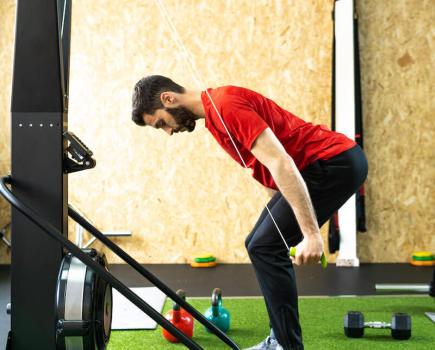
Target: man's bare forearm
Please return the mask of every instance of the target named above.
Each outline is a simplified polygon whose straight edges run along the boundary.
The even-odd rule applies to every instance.
[[[323,242],[320,234],[316,216],[313,207],[306,185],[292,158],[286,151],[281,143],[277,138],[270,128],[266,128],[257,138],[252,147],[251,151],[258,160],[268,168],[278,188],[293,210],[297,221],[305,238],[298,245],[296,256],[292,260],[296,265],[318,262],[321,256],[323,249]]]
[[[284,197],[293,209],[296,218],[304,237],[316,236],[320,233],[317,220],[310,196],[306,185],[292,158],[289,157],[280,161],[270,170],[277,186]]]

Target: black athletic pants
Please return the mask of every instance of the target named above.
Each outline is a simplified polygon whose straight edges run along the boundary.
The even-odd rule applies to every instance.
[[[265,209],[264,209],[251,233],[247,237],[245,243],[248,253],[254,267],[259,284],[265,300],[271,326],[279,343],[287,350],[299,350],[303,349],[301,329],[299,321],[297,289],[294,269],[285,246],[273,222]],[[366,178],[368,169],[366,157],[358,145],[328,160],[317,160],[301,172],[307,186],[316,214],[319,226],[323,225],[359,188]],[[268,205],[271,212],[289,246],[296,246],[303,238],[300,229],[290,206],[282,194],[278,192],[273,196]]]

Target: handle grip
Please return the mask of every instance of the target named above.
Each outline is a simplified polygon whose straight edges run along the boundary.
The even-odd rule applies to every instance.
[[[320,262],[322,266],[324,269],[326,268],[328,264],[324,253],[322,253],[322,255],[320,259]],[[295,257],[296,253],[296,249],[295,247],[291,247],[289,252],[289,256],[294,257]]]
[[[221,311],[222,305],[222,292],[220,288],[215,288],[212,293],[212,301],[211,299],[212,311],[213,317],[218,317]]]

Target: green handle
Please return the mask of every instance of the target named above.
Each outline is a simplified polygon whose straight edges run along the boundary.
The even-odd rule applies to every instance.
[[[320,259],[320,262],[323,268],[326,268],[328,264],[324,253],[322,253],[322,255]],[[294,257],[295,257],[296,253],[296,249],[295,247],[291,247],[289,252],[289,256]]]

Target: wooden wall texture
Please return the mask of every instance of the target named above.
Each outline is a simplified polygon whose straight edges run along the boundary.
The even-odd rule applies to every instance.
[[[218,146],[201,122],[194,133],[170,137],[159,131],[136,127],[130,120],[132,87],[140,77],[151,74],[167,75],[186,87],[196,88],[195,81],[153,0],[91,1],[75,0],[73,5],[69,129],[77,134],[94,152],[97,162],[96,169],[69,175],[69,200],[87,215],[101,230],[131,230],[134,237],[115,240],[142,263],[186,263],[195,252],[211,251],[223,262],[249,262],[243,241],[270,196]],[[361,66],[366,150],[370,167],[367,188],[368,233],[358,235],[358,252],[362,262],[403,262],[412,250],[435,250],[434,139],[434,60],[435,8],[432,1],[409,0],[383,1],[358,1],[357,9],[360,21]],[[187,1],[165,0],[165,4],[171,17],[207,86],[231,84],[245,86],[263,93],[302,118],[315,123],[329,124],[331,111],[331,86],[332,0],[255,0],[193,0]],[[10,101],[15,5],[14,0],[0,0],[0,174],[8,173],[10,160]],[[9,207],[0,198],[0,226],[9,220]],[[10,263],[9,253],[1,246],[0,263]],[[74,240],[74,225],[70,223],[70,237]],[[110,263],[120,261],[108,253]]]

